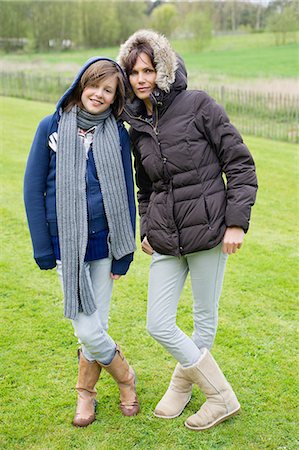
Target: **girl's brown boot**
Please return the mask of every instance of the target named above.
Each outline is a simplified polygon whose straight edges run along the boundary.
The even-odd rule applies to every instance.
[[[101,370],[101,366],[95,361],[88,361],[83,355],[82,351],[80,349],[78,353],[79,363],[78,379],[76,387],[78,394],[78,398],[76,412],[73,421],[73,426],[85,427],[92,423],[95,419],[96,397],[96,391],[95,386],[99,378]]]
[[[128,363],[117,345],[115,355],[112,361],[109,365],[101,365],[108,373],[112,375],[119,387],[120,393],[120,408],[124,416],[132,416],[137,414],[140,410],[139,403],[137,397],[135,383],[135,374],[133,369]]]

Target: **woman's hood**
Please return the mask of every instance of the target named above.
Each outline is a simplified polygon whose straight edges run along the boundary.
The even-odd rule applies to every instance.
[[[157,75],[156,82],[158,88],[167,93],[173,88],[177,90],[187,89],[187,73],[183,61],[178,57],[171,47],[167,39],[162,35],[150,30],[141,30],[134,33],[125,43],[121,45],[119,54],[117,59],[122,69],[124,69],[125,63],[131,51],[137,46],[142,43],[147,43],[152,47],[154,55],[154,63],[155,61]]]
[[[86,61],[86,62],[80,69],[69,88],[68,88],[59,100],[56,105],[56,109],[59,110],[63,105],[67,99],[72,93],[78,84],[83,74],[87,69],[89,66],[98,61],[103,60],[110,61],[116,65],[119,69],[121,73],[125,76],[123,71],[119,65],[113,60],[107,57],[95,56],[97,57],[92,57]]]

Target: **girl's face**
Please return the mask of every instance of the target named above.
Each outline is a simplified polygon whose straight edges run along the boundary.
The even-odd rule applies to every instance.
[[[155,88],[156,86],[156,78],[157,76],[156,71],[151,62],[150,58],[147,54],[142,52],[138,57],[130,75],[129,76],[129,80],[133,90],[136,96],[140,99],[146,101]]]
[[[105,111],[113,104],[116,94],[118,81],[116,76],[113,76],[97,82],[84,88],[81,97],[81,102],[84,109],[88,112],[92,114],[97,114],[101,113]]]

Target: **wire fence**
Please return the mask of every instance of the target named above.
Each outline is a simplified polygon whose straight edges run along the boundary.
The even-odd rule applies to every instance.
[[[299,95],[290,95],[271,93],[263,93],[238,89],[233,89],[222,86],[216,86],[209,85],[205,86],[200,86],[225,108],[231,120],[242,134],[246,134],[294,143],[299,143],[299,125],[298,121],[299,101]],[[68,78],[63,76],[45,76],[23,73],[16,73],[2,72],[0,75],[0,95],[5,96],[19,97],[28,99],[55,103],[72,82],[72,78]]]

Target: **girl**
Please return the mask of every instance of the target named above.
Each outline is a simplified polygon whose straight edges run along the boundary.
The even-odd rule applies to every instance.
[[[241,247],[244,234],[248,230],[251,207],[255,200],[257,184],[253,159],[238,132],[231,124],[224,110],[203,91],[187,91],[187,75],[183,62],[174,52],[164,37],[152,31],[142,30],[132,35],[121,47],[119,57],[120,65],[124,68],[132,89],[132,96],[127,102],[122,116],[131,126],[131,135],[135,157],[136,181],[139,188],[138,194],[142,247],[146,253],[152,255],[148,291],[147,329],[152,336],[171,353],[178,362],[168,390],[156,407],[154,415],[161,418],[172,418],[180,415],[191,398],[192,385],[196,383],[208,398],[198,412],[187,419],[185,425],[192,430],[204,430],[217,424],[238,412],[240,405],[233,391],[210,352],[216,335],[219,300],[227,257]],[[176,324],[177,305],[188,272],[190,272],[194,301],[194,332],[191,340]],[[222,178],[225,173],[227,182]]]
[[[115,62],[107,58],[93,57],[83,66],[72,84],[59,101],[54,114],[43,119],[38,128],[30,152],[25,173],[24,194],[27,216],[34,252],[34,257],[41,270],[56,268],[63,287],[65,316],[71,319],[75,333],[81,345],[79,353],[79,370],[76,388],[78,393],[77,409],[73,422],[75,426],[85,427],[95,420],[96,392],[95,385],[103,368],[113,376],[120,388],[120,409],[125,416],[131,416],[140,412],[135,387],[135,374],[118,347],[107,332],[109,308],[113,282],[128,271],[135,248],[135,210],[129,139],[123,124],[117,120],[123,108],[124,100],[124,84],[122,70]]]

